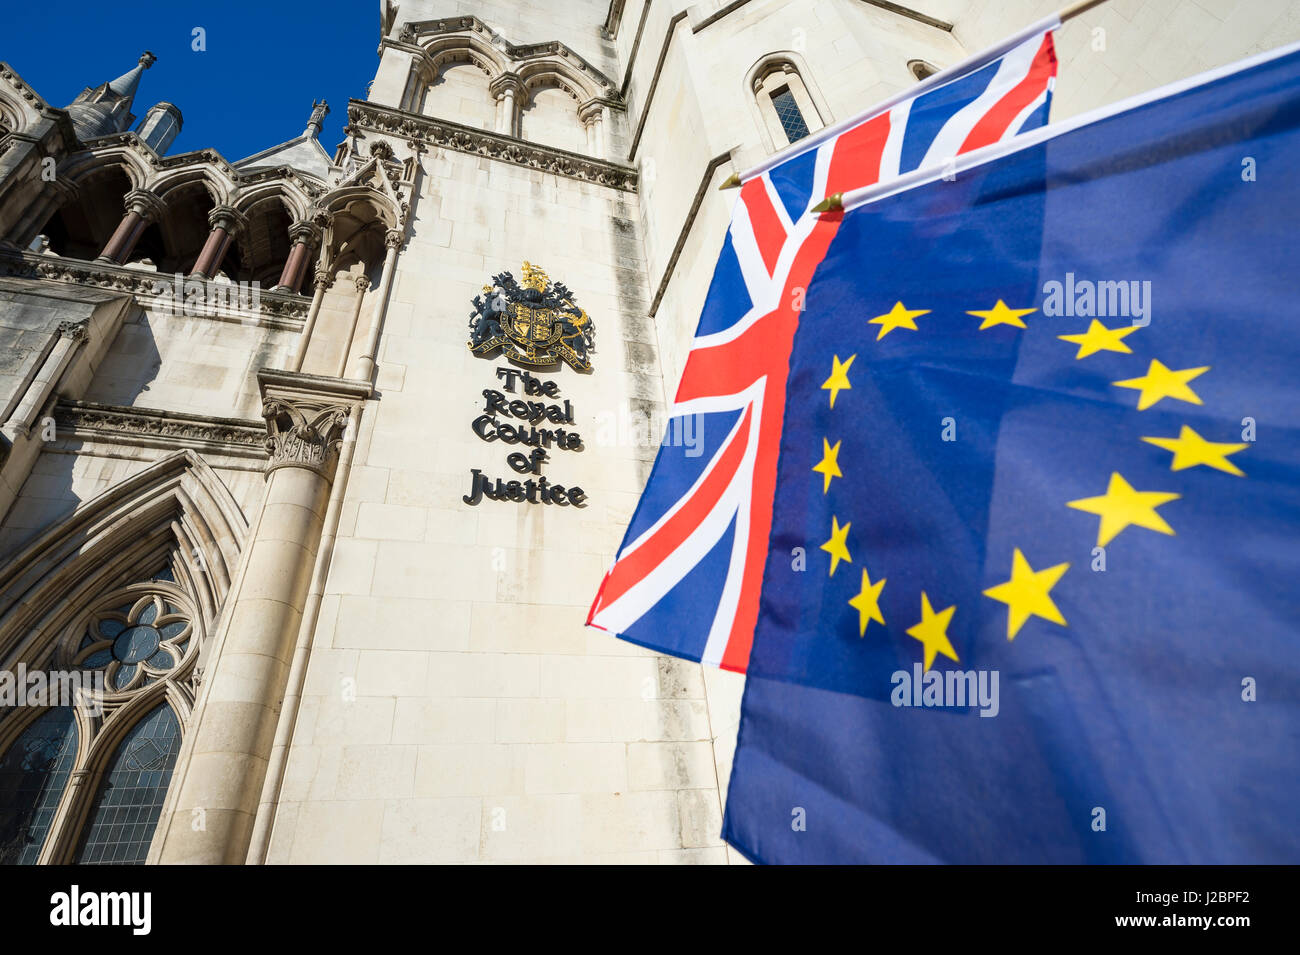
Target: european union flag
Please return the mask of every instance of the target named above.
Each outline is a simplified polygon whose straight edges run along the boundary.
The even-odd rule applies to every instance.
[[[1300,862],[1300,265],[1300,55],[1293,48],[1054,135],[1050,129],[996,158],[848,211],[809,288],[793,350],[770,547],[723,836],[752,859],[771,862],[1214,863]]]

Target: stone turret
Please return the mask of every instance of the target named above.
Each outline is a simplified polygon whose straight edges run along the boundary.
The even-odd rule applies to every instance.
[[[181,130],[183,121],[181,112],[173,103],[161,102],[150,108],[136,131],[139,138],[161,156],[165,153]]]
[[[77,135],[82,141],[129,130],[135,118],[131,109],[143,73],[156,62],[156,56],[146,50],[140,57],[137,66],[116,79],[93,88],[87,87],[67,108]]]

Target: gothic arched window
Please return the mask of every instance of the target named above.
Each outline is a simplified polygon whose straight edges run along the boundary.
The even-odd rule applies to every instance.
[[[58,707],[45,712],[31,723],[0,757],[0,864],[36,864],[76,759],[78,736],[73,710],[68,707]]]
[[[175,558],[146,581],[107,589],[70,619],[39,666],[28,662],[28,668],[81,677],[75,700],[48,700],[50,707],[9,740],[0,722],[0,863],[140,864],[146,860],[159,821],[194,694],[194,670],[203,632],[202,617],[187,590],[175,581]]]
[[[793,52],[773,55],[759,62],[750,72],[748,80],[757,110],[764,142],[769,151],[775,151],[797,142],[824,126],[829,119],[829,114],[808,81]]]
[[[75,861],[79,864],[142,864],[146,859],[159,818],[180,746],[180,724],[170,706],[163,702],[137,722],[120,744],[107,768],[86,822]]]

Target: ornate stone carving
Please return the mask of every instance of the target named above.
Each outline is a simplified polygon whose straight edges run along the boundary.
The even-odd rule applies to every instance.
[[[167,282],[172,276],[126,268],[102,262],[91,262],[26,252],[19,253],[0,250],[0,275],[56,281],[111,290],[138,297],[144,306],[168,291]],[[258,324],[288,330],[298,330],[305,319],[311,303],[296,295],[263,290],[259,293],[258,304],[247,311],[257,316]],[[220,315],[208,316],[220,320],[239,321],[239,310],[224,318]],[[191,277],[185,279],[186,284],[202,281]]]
[[[83,341],[87,336],[88,330],[88,320],[83,320],[79,322],[61,322],[58,327],[59,336],[69,338],[73,343]]]
[[[417,44],[425,37],[458,33],[473,33],[488,39],[493,46],[512,61],[522,61],[547,57],[561,60],[584,77],[592,85],[614,96],[615,86],[611,80],[570,47],[557,40],[522,45],[512,44],[474,15],[466,15],[435,20],[412,22],[405,24],[398,38],[398,43]]]
[[[502,99],[507,91],[513,92],[517,99],[521,99],[526,91],[523,81],[516,73],[508,72],[498,76],[489,83],[489,93],[495,99]]]
[[[574,179],[591,182],[634,193],[637,188],[637,172],[632,166],[594,159],[564,150],[535,143],[526,143],[509,136],[373,104],[353,100],[349,106],[349,121],[357,127],[425,143],[429,145],[487,157]]]
[[[313,220],[295,222],[289,229],[289,235],[292,242],[296,243],[301,242],[314,249],[320,244],[322,229]]]
[[[162,199],[147,190],[133,189],[125,196],[125,207],[127,212],[133,212],[152,222],[158,221],[164,213],[166,206]]]
[[[82,439],[113,443],[195,449],[252,458],[265,459],[266,430],[259,422],[99,404],[90,402],[64,400],[55,405],[54,416],[58,433]]]
[[[294,401],[281,397],[269,397],[264,401],[263,412],[266,419],[268,434],[265,444],[270,456],[266,469],[268,473],[280,467],[305,467],[329,478],[347,423],[350,409],[347,405],[305,400]]]
[[[236,236],[248,226],[248,217],[228,205],[218,205],[207,215],[210,228],[222,228],[232,236]]]

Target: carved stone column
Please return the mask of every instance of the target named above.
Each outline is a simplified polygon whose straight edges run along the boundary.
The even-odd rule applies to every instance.
[[[121,264],[128,261],[139,239],[149,224],[161,217],[165,207],[158,197],[144,190],[132,190],[125,198],[126,214],[96,261]]]
[[[269,454],[266,495],[243,561],[239,580],[227,599],[223,624],[205,668],[204,686],[177,772],[177,795],[165,824],[160,863],[238,864],[245,859],[320,537],[338,452],[352,408],[370,394],[370,387],[334,379],[263,369],[258,376],[263,396]],[[190,824],[200,808],[204,824],[198,830]]]
[[[604,126],[604,119],[605,107],[601,101],[593,99],[584,104],[580,107],[578,115],[587,132],[588,149],[589,155],[596,159],[605,159]]]
[[[371,286],[369,278],[363,275],[354,277],[355,288],[357,292],[348,332],[338,364],[337,375],[343,377],[346,370],[348,361],[359,323],[360,315],[367,293]]]
[[[211,231],[202,249],[191,273],[194,277],[204,279],[213,277],[218,271],[234,239],[247,223],[247,218],[231,207],[223,205],[213,209],[209,216]]]
[[[385,232],[386,253],[374,307],[371,312],[369,326],[365,344],[353,367],[352,378],[359,380],[370,381],[374,373],[379,339],[391,290],[397,257],[404,240],[402,232],[396,229]]]
[[[518,135],[518,118],[520,106],[526,98],[526,89],[520,77],[514,73],[504,73],[493,80],[489,86],[489,92],[496,100],[498,109],[497,120],[497,131],[512,136]]]
[[[310,221],[294,223],[289,232],[293,245],[276,286],[271,290],[297,293],[300,289],[309,263],[312,250],[320,243],[321,229]]]
[[[38,414],[58,385],[77,348],[87,337],[87,321],[77,322],[62,322],[57,329],[58,337],[2,430],[10,439],[28,436]]]
[[[307,318],[298,338],[289,366],[291,371],[301,371],[305,357],[323,301],[324,294],[333,284],[333,276],[328,270],[318,267],[315,271],[313,282],[314,294]]]

